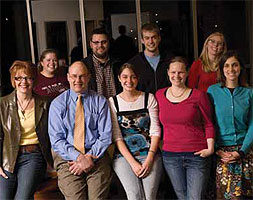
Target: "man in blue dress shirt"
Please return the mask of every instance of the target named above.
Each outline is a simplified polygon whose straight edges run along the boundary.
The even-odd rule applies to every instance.
[[[107,149],[111,143],[112,126],[110,112],[106,99],[92,91],[88,90],[88,84],[90,77],[90,73],[83,62],[77,61],[70,66],[67,76],[70,85],[70,89],[64,92],[52,101],[49,112],[49,134],[52,147],[55,154],[54,159],[54,165],[58,175],[58,184],[61,191],[66,199],[76,200],[77,199],[106,199],[108,194],[111,180],[111,173],[110,158],[107,153]],[[76,102],[80,93],[82,96],[82,101],[84,109],[85,123],[85,152],[84,154],[78,151],[74,146],[74,134],[75,118]]]

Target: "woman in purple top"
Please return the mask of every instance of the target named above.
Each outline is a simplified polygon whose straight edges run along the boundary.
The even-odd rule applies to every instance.
[[[42,53],[40,57],[39,66],[39,72],[36,78],[35,86],[33,90],[36,93],[43,96],[46,96],[52,99],[59,95],[61,93],[69,88],[69,84],[68,83],[66,74],[61,70],[60,70],[56,51],[52,49],[47,49],[42,52]]]

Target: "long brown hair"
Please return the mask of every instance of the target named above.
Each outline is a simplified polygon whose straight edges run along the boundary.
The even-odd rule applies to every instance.
[[[238,85],[241,86],[242,86],[242,76],[243,72],[242,74],[244,67],[244,63],[240,56],[236,51],[231,50],[229,51],[222,55],[222,56],[219,63],[220,79],[220,80],[222,87],[225,87],[226,83],[226,77],[225,77],[223,69],[226,62],[229,58],[234,57],[236,58],[240,65],[240,74],[238,78]]]

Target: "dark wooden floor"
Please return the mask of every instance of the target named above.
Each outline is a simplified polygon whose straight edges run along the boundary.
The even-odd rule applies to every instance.
[[[34,200],[62,200],[65,198],[64,197],[61,193],[58,187],[56,174],[51,178],[49,178],[44,181],[40,186],[34,196]],[[160,187],[158,193],[157,199],[161,200],[176,199],[176,196],[171,184],[167,176],[165,175],[164,175],[162,180],[161,181]],[[126,195],[124,190],[119,180],[116,176],[115,173],[112,181],[109,195],[108,199],[115,200],[127,200]]]
[[[61,193],[58,187],[57,181],[57,177],[55,174],[54,176],[46,179],[39,187],[34,196],[34,199],[37,200],[62,200],[65,198],[64,197]],[[114,175],[110,190],[109,196],[108,199],[117,200],[123,200],[127,199],[126,196],[125,192],[120,182],[116,176]]]

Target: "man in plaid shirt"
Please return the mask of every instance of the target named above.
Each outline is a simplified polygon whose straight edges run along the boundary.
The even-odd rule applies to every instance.
[[[109,55],[109,37],[105,30],[101,28],[93,30],[90,40],[90,46],[93,52],[87,57],[82,60],[89,68],[91,72],[91,79],[89,85],[89,89],[95,90],[97,93],[102,95],[108,98],[115,95],[121,91],[121,86],[118,80],[118,71],[122,63],[121,63],[119,59],[116,59]]]

